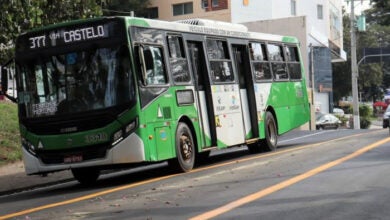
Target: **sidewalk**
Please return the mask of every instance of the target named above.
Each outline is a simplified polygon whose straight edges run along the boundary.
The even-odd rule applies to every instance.
[[[49,174],[45,177],[37,175],[28,176],[25,172],[23,162],[19,161],[21,162],[16,162],[8,165],[0,166],[0,196],[3,195],[14,192],[19,192],[24,190],[38,187],[53,184],[53,183],[69,181],[73,179],[73,177],[70,171],[63,171]]]

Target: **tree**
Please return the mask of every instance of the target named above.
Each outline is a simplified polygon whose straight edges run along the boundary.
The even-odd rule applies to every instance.
[[[129,15],[128,13],[124,14],[119,12],[128,12],[133,11],[137,14],[142,15],[145,9],[149,4],[149,0],[4,0],[0,1],[0,11],[2,12],[0,16],[0,28],[1,32],[0,37],[0,65],[13,57],[15,41],[18,35],[28,30],[48,25],[72,20],[96,17],[102,16],[103,14],[108,16],[117,15]]]
[[[0,40],[0,63],[3,63],[13,57],[14,48],[14,44],[17,36],[28,30],[47,25],[77,19],[100,16],[102,15],[101,6],[94,0],[75,0],[71,1],[65,0],[11,0],[11,2],[7,1],[1,1],[0,4],[1,15],[0,24],[1,29]]]
[[[384,26],[389,25],[390,25],[390,1],[388,0],[371,0],[372,5],[372,9],[370,9],[367,11],[366,11],[368,16],[367,17],[367,21],[371,24],[376,24]]]
[[[365,12],[367,16],[367,32],[357,32],[357,52],[358,62],[363,56],[363,48],[367,48],[390,47],[390,27],[388,21],[385,19],[377,19],[379,14],[382,15],[389,14],[385,16],[390,17],[389,11],[389,1],[373,0],[374,3],[373,7]],[[384,89],[390,87],[390,68],[382,63],[375,63],[365,64],[363,63],[359,65],[359,91],[363,93],[363,98],[366,100],[370,100],[375,101],[381,98]],[[333,65],[334,81],[334,101],[337,102],[342,97],[351,95],[351,63],[349,55],[346,63],[337,63]],[[348,54],[350,54],[350,16],[344,13],[343,18],[344,48]]]
[[[349,53],[350,55],[350,20],[348,15],[343,10],[343,43],[344,43],[343,47],[346,52],[348,56],[347,62],[341,62],[332,64],[333,78],[333,98],[335,106],[338,106],[338,102],[342,97],[349,96],[352,90],[351,81],[351,63]]]

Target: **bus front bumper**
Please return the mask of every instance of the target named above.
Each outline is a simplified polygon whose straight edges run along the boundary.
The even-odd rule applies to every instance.
[[[22,148],[23,159],[25,168],[26,174],[30,175],[35,174],[47,173],[64,170],[75,168],[91,167],[98,166],[104,166],[118,164],[134,163],[141,162],[145,161],[145,157],[144,146],[143,142],[139,136],[133,133],[107,151],[105,158],[96,159],[74,163],[48,164],[43,163],[40,159],[33,155],[23,147]]]

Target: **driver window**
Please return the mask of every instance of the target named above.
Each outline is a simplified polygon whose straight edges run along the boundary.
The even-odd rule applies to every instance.
[[[162,85],[167,84],[167,78],[165,70],[162,47],[152,46],[144,46],[143,49],[144,69],[145,73],[143,73],[144,75],[145,84],[148,85]]]

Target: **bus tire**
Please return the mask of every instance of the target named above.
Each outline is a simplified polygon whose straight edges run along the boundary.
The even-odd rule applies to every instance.
[[[267,151],[272,151],[276,150],[277,146],[277,139],[278,137],[276,123],[273,114],[270,112],[266,112],[265,123],[264,130],[265,128],[265,139],[261,140],[261,144],[264,150]]]
[[[71,169],[73,175],[76,180],[83,185],[91,185],[95,183],[100,175],[100,170],[95,168],[73,168],[75,169]]]
[[[170,166],[177,171],[182,172],[189,172],[194,167],[196,150],[195,147],[193,136],[191,129],[185,123],[181,122],[178,125],[176,132],[175,144],[176,154],[176,158],[170,160],[169,163]]]

